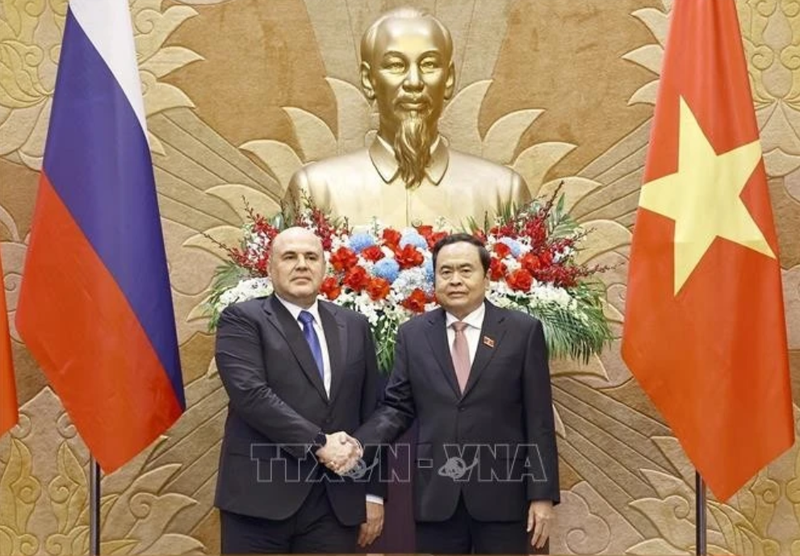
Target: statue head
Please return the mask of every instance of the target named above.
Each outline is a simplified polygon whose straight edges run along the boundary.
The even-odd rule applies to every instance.
[[[415,8],[401,8],[386,13],[373,22],[364,34],[361,44],[361,82],[366,96],[377,104],[380,119],[378,135],[393,147],[401,176],[408,186],[419,184],[430,161],[430,147],[438,135],[438,122],[445,103],[453,94],[455,81],[452,40],[449,32],[439,20],[426,12]]]

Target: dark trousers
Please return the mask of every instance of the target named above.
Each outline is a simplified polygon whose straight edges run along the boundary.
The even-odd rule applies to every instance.
[[[285,553],[352,553],[356,551],[358,526],[343,526],[337,519],[329,502],[324,482],[316,482],[301,508],[294,515],[284,520],[271,520],[228,512],[220,510],[221,540],[221,553],[226,554]]]
[[[477,521],[471,517],[464,503],[463,497],[460,497],[456,510],[448,520],[441,522],[416,522],[417,553],[450,554],[526,554],[528,550],[528,535],[526,531],[526,516],[521,516],[520,521],[508,522],[489,522]]]

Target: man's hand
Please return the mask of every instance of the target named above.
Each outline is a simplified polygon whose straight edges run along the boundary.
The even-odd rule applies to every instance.
[[[384,506],[378,503],[366,501],[366,510],[367,518],[366,522],[361,524],[359,533],[358,542],[359,546],[363,548],[369,545],[381,534],[384,520]]]
[[[326,435],[327,439],[325,446],[316,451],[316,455],[318,459],[330,469],[338,474],[342,475],[354,467],[362,456],[362,451],[357,441],[342,431],[337,433]]]
[[[550,530],[554,515],[553,504],[551,500],[543,500],[541,501],[531,501],[529,506],[527,528],[529,533],[533,530],[533,535],[531,539],[531,545],[536,548],[543,548],[548,539],[550,534]]]

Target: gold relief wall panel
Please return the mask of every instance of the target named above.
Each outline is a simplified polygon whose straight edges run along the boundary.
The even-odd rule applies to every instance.
[[[608,288],[607,312],[619,337],[624,309],[628,252],[671,4],[668,0],[252,0],[133,0],[131,4],[176,313],[189,410],[166,436],[120,471],[103,479],[103,551],[118,554],[218,551],[218,521],[212,506],[218,453],[227,400],[212,361],[213,341],[201,308],[220,254],[203,233],[224,241],[234,241],[242,216],[242,194],[260,211],[274,212],[293,172],[307,162],[360,148],[374,131],[376,116],[358,87],[358,46],[363,30],[378,13],[406,3],[430,9],[450,28],[455,43],[456,93],[443,114],[441,128],[454,147],[511,166],[524,176],[533,194],[549,191],[563,179],[568,205],[580,222],[594,229],[583,259],[615,267],[603,277]],[[12,328],[48,120],[66,6],[66,0],[6,0],[0,3],[0,238],[22,409],[21,425],[0,441],[0,554],[80,554],[88,551],[87,454],[59,403]],[[693,471],[674,438],[622,363],[617,342],[587,365],[558,362],[552,366],[562,470],[562,500],[551,546],[552,553],[665,554],[694,553]],[[800,3],[795,0],[737,0],[779,235],[794,385],[800,378],[800,46]],[[800,453],[796,448],[762,472],[727,505],[710,501],[709,543],[717,553],[768,555],[800,553]]]

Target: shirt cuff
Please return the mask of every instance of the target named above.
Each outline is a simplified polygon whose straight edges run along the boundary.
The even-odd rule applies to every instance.
[[[381,505],[385,504],[384,503],[384,501],[382,497],[376,495],[370,494],[366,494],[366,501],[368,502],[372,502]]]

